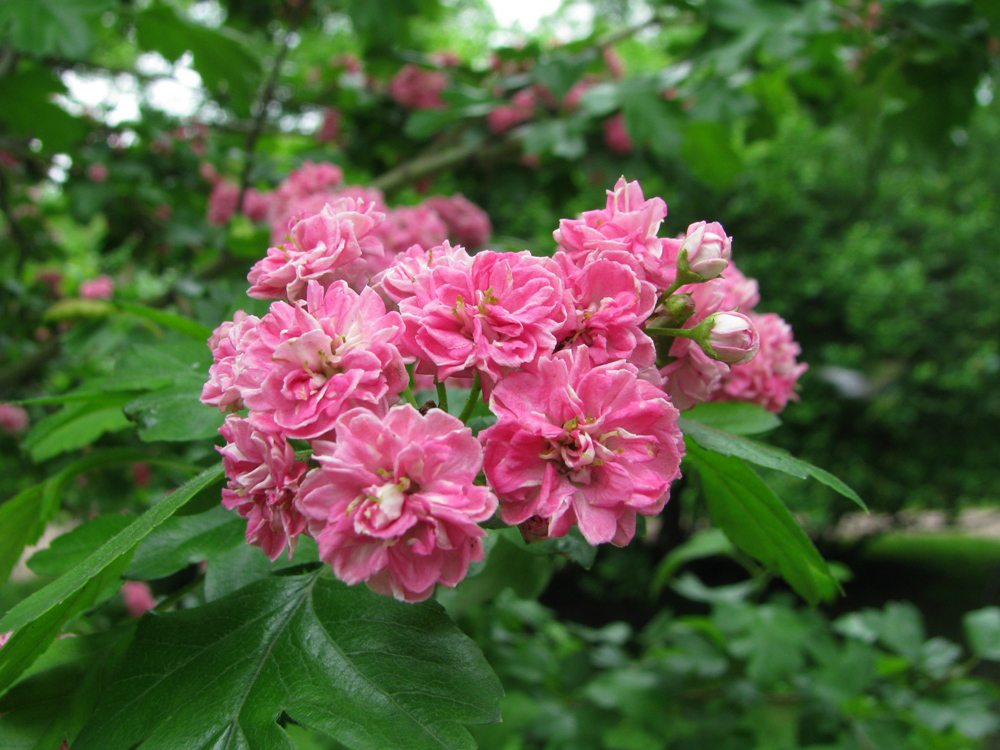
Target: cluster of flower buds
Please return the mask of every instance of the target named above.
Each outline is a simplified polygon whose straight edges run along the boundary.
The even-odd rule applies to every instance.
[[[215,359],[201,399],[227,413],[221,451],[228,480],[222,503],[247,518],[247,539],[275,559],[304,533],[317,541],[321,557],[343,581],[410,601],[427,598],[438,583],[453,587],[483,555],[483,523],[498,513],[501,522],[519,526],[527,540],[564,536],[575,526],[589,543],[625,545],[635,535],[637,517],[662,511],[685,452],[678,411],[710,399],[749,399],[770,408],[783,405],[804,365],[795,364],[790,329],[769,316],[754,316],[758,289],[731,264],[731,242],[719,224],[698,222],[681,238],[658,237],[667,209],[661,198],[645,199],[639,185],[620,179],[604,207],[560,222],[553,257],[486,250],[473,254],[444,240],[395,251],[385,241],[388,216],[360,189],[340,191],[311,213],[293,213],[285,239],[250,270],[250,296],[274,300],[262,318],[239,312],[215,331],[209,343]],[[460,416],[448,412],[449,385],[469,388]],[[469,426],[470,415],[485,401],[492,417],[477,436]],[[281,197],[292,206],[309,175],[299,174]],[[415,383],[437,388],[437,401],[416,402]],[[309,441],[311,462],[297,458],[290,440]]]

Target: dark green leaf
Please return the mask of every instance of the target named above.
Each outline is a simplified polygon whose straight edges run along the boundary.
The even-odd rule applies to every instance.
[[[51,100],[52,95],[66,93],[65,85],[49,70],[20,65],[17,72],[0,77],[0,102],[17,102],[17,106],[0,108],[0,122],[6,123],[11,134],[23,137],[35,137],[41,140],[45,153],[68,152],[83,138],[85,131],[84,123],[68,113]]]
[[[164,577],[176,571],[239,545],[245,545],[245,535],[246,521],[220,505],[207,512],[189,516],[176,516],[164,522],[140,543],[124,576],[130,579],[149,580]]]
[[[824,560],[789,511],[764,482],[739,459],[706,451],[689,441],[687,457],[695,466],[701,476],[706,502],[714,523],[721,528],[737,547],[777,572],[804,598],[813,604],[834,596],[839,589]]]
[[[6,581],[26,546],[35,542],[40,536],[45,524],[42,499],[44,484],[39,484],[26,489],[0,505],[0,526],[3,530],[0,540],[0,581]]]
[[[774,447],[746,439],[682,417],[677,421],[685,435],[695,440],[701,447],[726,456],[734,456],[764,467],[774,469],[801,478],[812,477],[853,501],[867,511],[867,507],[853,490],[833,475],[825,471]]]
[[[182,386],[154,391],[131,401],[124,406],[125,414],[137,423],[140,438],[145,442],[166,441],[187,441],[215,437],[225,418],[218,410],[204,405],[200,400],[201,384],[196,387]]]
[[[684,162],[694,175],[710,186],[720,190],[726,188],[741,169],[741,158],[732,145],[733,137],[728,127],[721,122],[690,122],[685,125],[681,155]]]
[[[659,594],[672,576],[679,569],[687,562],[708,557],[731,555],[733,551],[733,545],[721,529],[707,529],[697,533],[687,541],[671,550],[658,565],[650,585],[651,592],[654,596]]]
[[[127,428],[130,424],[122,410],[123,406],[135,397],[132,393],[107,393],[97,394],[85,401],[67,404],[59,411],[37,422],[24,439],[23,445],[35,461],[42,461],[64,452],[77,449],[90,444],[106,432],[113,432]]]
[[[292,560],[288,560],[287,555],[283,554],[271,562],[261,549],[244,543],[218,553],[209,560],[205,577],[204,591],[206,599],[211,601],[236,591],[253,582],[270,576],[274,572],[282,569],[319,562],[318,547],[313,539],[304,535],[299,537]],[[240,528],[245,529],[245,523]]]
[[[127,647],[134,633],[133,625],[111,631],[57,640],[33,666],[29,674],[10,690],[0,701],[0,746],[6,750],[35,750],[60,747],[64,740],[72,741],[92,712],[104,681]]]
[[[117,0],[6,0],[0,7],[0,32],[6,26],[10,41],[21,52],[40,57],[50,55],[56,55],[71,59],[84,59],[94,44],[94,35],[86,18],[117,5]]]
[[[407,604],[312,575],[267,578],[199,608],[141,620],[135,640],[87,726],[74,742],[74,750],[126,750],[141,742],[150,747],[216,748],[220,747],[265,748],[290,746],[276,720],[283,711],[302,725],[323,730],[351,748],[372,750],[475,747],[463,724],[498,721],[501,686],[476,646],[455,627],[435,603]]]
[[[0,632],[16,631],[14,636],[0,651],[0,693],[6,690],[27,666],[46,648],[66,621],[94,603],[109,581],[116,581],[127,565],[135,545],[202,489],[218,481],[222,475],[221,464],[204,471],[136,519],[125,529],[92,553],[80,565],[12,607],[0,621]]]

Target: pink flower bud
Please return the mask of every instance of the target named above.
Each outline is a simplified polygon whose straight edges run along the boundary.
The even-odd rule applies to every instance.
[[[705,320],[710,326],[707,342],[711,350],[707,352],[717,360],[732,365],[744,364],[750,361],[757,353],[760,343],[759,335],[752,321],[745,314],[734,312],[720,312]]]
[[[5,403],[0,403],[0,432],[11,433],[15,433],[20,432],[26,429],[30,421],[27,412],[21,407],[13,404]]]
[[[148,611],[155,607],[156,603],[155,599],[148,584],[140,581],[126,581],[123,585],[121,591],[122,597],[129,615],[134,618],[139,618]]]
[[[679,251],[679,259],[685,259],[689,270],[705,280],[716,278],[724,271],[729,264],[731,256],[731,238],[727,236],[722,226],[717,222],[709,223],[702,221],[689,226],[684,240]]]
[[[92,279],[88,280],[81,283],[78,292],[80,297],[84,299],[106,299],[111,297],[113,293],[114,283],[110,276],[106,275],[102,275]]]

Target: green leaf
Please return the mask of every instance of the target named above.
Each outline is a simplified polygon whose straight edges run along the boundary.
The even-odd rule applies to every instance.
[[[995,661],[1000,661],[1000,607],[993,606],[967,613],[963,618],[963,624],[967,640],[973,654],[979,658]]]
[[[15,73],[0,77],[0,101],[17,103],[17,107],[0,107],[0,122],[6,123],[9,128],[8,136],[33,137],[41,139],[45,153],[70,152],[83,137],[86,131],[83,121],[72,116],[51,100],[52,95],[67,93],[65,85],[49,70],[21,65]]]
[[[77,449],[90,444],[106,432],[114,432],[131,426],[122,410],[123,406],[135,396],[129,393],[97,394],[85,401],[67,404],[59,411],[44,418],[35,424],[25,438],[22,445],[37,463],[64,452]]]
[[[118,0],[6,0],[0,7],[0,33],[6,26],[10,41],[17,50],[38,57],[55,55],[71,59],[84,59],[93,47],[95,38],[86,17],[114,7]]]
[[[132,517],[119,514],[106,514],[87,522],[54,539],[48,547],[37,552],[31,557],[27,564],[32,571],[41,576],[59,576],[82,562],[96,549],[120,532],[134,520]]]
[[[779,427],[782,421],[773,413],[755,404],[735,401],[731,402],[704,402],[685,412],[684,419],[736,435],[750,435],[763,433]]]
[[[586,151],[586,144],[582,134],[579,129],[579,124],[571,120],[556,119],[534,123],[525,128],[523,139],[523,146],[526,154],[539,154],[550,153],[570,160],[580,158]]]
[[[220,464],[204,471],[137,518],[127,527],[88,556],[80,565],[12,607],[0,621],[0,632],[16,631],[13,637],[0,651],[0,693],[4,692],[24,669],[46,648],[66,621],[93,604],[107,582],[116,580],[127,565],[135,545],[174,513],[198,492],[219,480],[223,472]]]
[[[174,313],[149,307],[135,303],[125,302],[116,302],[117,306],[125,312],[152,322],[167,329],[172,330],[199,341],[203,346],[212,333],[211,329],[198,322]]]
[[[319,562],[318,546],[312,538],[303,535],[298,538],[293,558],[289,560],[285,554],[271,562],[260,548],[243,543],[215,554],[210,560],[205,574],[204,591],[206,600],[211,601],[222,597],[236,591],[253,582],[267,577],[279,570]],[[245,523],[240,529],[245,530]]]
[[[371,750],[473,748],[473,740],[461,724],[498,721],[501,688],[479,650],[433,602],[411,605],[314,575],[266,578],[205,606],[140,621],[137,635],[91,719],[73,745],[74,750],[126,750],[140,743],[149,748],[267,748],[291,746],[276,721],[283,712],[302,725],[325,731],[350,748]]]
[[[26,546],[35,542],[40,537],[46,521],[42,502],[44,483],[27,488],[0,505],[0,527],[3,531],[0,541],[0,581],[6,581]]]
[[[189,516],[176,516],[163,523],[140,543],[125,574],[128,579],[150,580],[163,577],[181,569],[239,545],[245,545],[245,535],[246,521],[220,505],[207,512]]]
[[[64,740],[72,741],[90,716],[100,694],[102,683],[125,651],[134,633],[134,625],[96,634],[56,640],[32,668],[30,674],[11,689],[0,701],[0,746],[6,750],[35,750],[60,747]]]
[[[726,456],[734,456],[764,467],[774,469],[802,479],[812,477],[854,502],[867,511],[867,506],[853,490],[840,480],[828,472],[793,456],[779,449],[707,426],[683,417],[677,421],[686,436],[692,438],[701,447]]]
[[[834,597],[840,586],[830,573],[824,560],[789,511],[765,483],[739,459],[707,451],[688,441],[687,457],[696,467],[701,477],[706,502],[714,523],[721,528],[735,545],[749,555],[780,574],[804,598],[812,604]]]
[[[732,145],[732,135],[728,127],[720,122],[689,122],[684,126],[681,156],[685,164],[692,173],[708,185],[719,190],[726,188],[741,169],[741,158]]]
[[[194,388],[181,386],[154,391],[129,402],[124,407],[125,414],[137,424],[140,438],[145,442],[166,441],[189,441],[215,437],[224,421],[224,416],[218,410],[204,405],[200,402],[201,383]]]

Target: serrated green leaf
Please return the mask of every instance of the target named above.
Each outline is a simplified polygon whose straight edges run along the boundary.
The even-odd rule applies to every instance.
[[[124,407],[125,414],[137,424],[140,439],[147,442],[164,441],[188,441],[215,437],[224,421],[224,415],[217,410],[206,406],[200,402],[201,384],[194,388],[183,386],[157,390],[128,402]]]
[[[208,561],[204,585],[205,600],[211,601],[234,592],[255,581],[263,579],[280,570],[319,562],[318,546],[312,538],[303,535],[298,538],[294,554],[290,561],[285,553],[271,562],[260,548],[243,543],[216,554]]]
[[[834,597],[840,587],[830,573],[824,560],[789,511],[765,483],[738,458],[710,452],[687,440],[687,457],[696,467],[701,477],[706,502],[714,524],[721,528],[735,545],[749,555],[782,575],[797,592],[812,604]]]
[[[82,562],[96,549],[120,532],[134,520],[131,516],[117,514],[106,514],[87,522],[54,539],[48,547],[37,552],[29,559],[27,565],[35,573],[42,576],[56,576],[61,575]]]
[[[982,659],[1000,661],[1000,607],[989,607],[966,613],[963,618],[963,624],[968,644],[974,655]]]
[[[126,528],[88,556],[83,562],[58,579],[15,605],[0,620],[0,632],[16,631],[13,637],[0,651],[0,693],[4,692],[54,638],[65,621],[93,603],[108,581],[115,581],[127,565],[134,546],[200,491],[218,481],[223,473],[221,464],[204,471],[137,518]]]
[[[74,750],[126,750],[141,742],[144,748],[267,748],[289,745],[276,720],[283,711],[300,724],[327,732],[345,745],[360,750],[474,748],[473,740],[461,724],[498,721],[501,686],[478,649],[433,602],[411,605],[314,575],[270,577],[199,608],[141,620],[137,635],[93,716],[74,744]]]
[[[246,521],[220,505],[207,512],[189,516],[176,516],[164,522],[140,543],[125,574],[128,579],[150,580],[166,576],[191,564],[196,563],[239,545],[245,545],[245,535]]]
[[[722,431],[741,436],[759,434],[777,428],[782,422],[776,415],[754,403],[735,402],[704,402],[683,413],[685,419]]]
[[[867,510],[867,506],[855,492],[843,482],[828,472],[793,456],[779,449],[707,426],[682,417],[677,421],[685,435],[691,438],[701,447],[723,455],[740,458],[760,466],[777,470],[799,478],[812,477]]]

